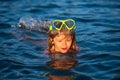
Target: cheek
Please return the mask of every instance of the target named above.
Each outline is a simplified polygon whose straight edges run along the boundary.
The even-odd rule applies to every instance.
[[[68,47],[70,47],[72,43],[72,41],[68,42],[67,43]]]
[[[60,47],[61,45],[61,43],[57,42],[56,41],[54,45],[57,47]]]

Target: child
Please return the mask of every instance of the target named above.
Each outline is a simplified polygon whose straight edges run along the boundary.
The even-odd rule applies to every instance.
[[[76,22],[72,19],[68,19],[66,20],[56,20],[52,21],[52,23],[50,27],[49,28],[50,32],[49,30],[48,36],[48,40],[47,38],[48,44],[48,49],[45,51],[48,53],[58,53],[58,52],[63,54],[68,53],[76,53],[76,52],[78,49],[76,42],[75,34],[74,30],[76,26],[75,23]]]
[[[76,62],[76,55],[73,53],[77,53],[78,48],[76,42],[75,34],[74,30],[76,26],[75,23],[76,22],[72,19],[68,19],[66,20],[56,20],[52,21],[52,23],[49,28],[50,31],[49,32],[47,42],[48,40],[48,50],[47,48],[46,53],[48,53],[50,58],[51,58],[51,61],[49,61],[46,63],[49,68],[60,69],[61,69],[65,70],[70,69],[74,66],[75,66]]]

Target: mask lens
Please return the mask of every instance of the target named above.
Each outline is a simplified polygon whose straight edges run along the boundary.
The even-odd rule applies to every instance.
[[[57,22],[54,22],[54,26],[57,28],[60,28],[62,24],[63,23],[59,21],[55,21]]]
[[[64,23],[70,28],[74,26],[74,22],[71,20],[69,20]]]

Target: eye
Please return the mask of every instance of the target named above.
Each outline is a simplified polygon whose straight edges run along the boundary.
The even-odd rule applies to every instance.
[[[60,42],[62,42],[62,40],[57,41]]]
[[[68,39],[67,40],[67,41],[71,41],[73,39],[70,38]]]

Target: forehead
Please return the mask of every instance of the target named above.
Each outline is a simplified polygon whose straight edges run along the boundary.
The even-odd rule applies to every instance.
[[[56,40],[60,39],[71,38],[71,35],[66,35],[62,33],[59,34],[54,37],[54,39],[58,39]]]

